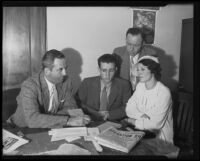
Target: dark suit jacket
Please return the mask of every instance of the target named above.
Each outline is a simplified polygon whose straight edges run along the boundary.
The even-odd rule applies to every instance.
[[[67,110],[70,109],[77,108],[76,102],[75,101],[72,95],[72,89],[71,82],[68,77],[63,83],[61,83],[56,85],[57,90],[58,94],[58,99],[59,103],[58,110],[55,114],[50,114],[48,113],[49,101],[49,92],[47,84],[44,78],[44,74],[43,71],[24,81],[21,87],[21,91],[17,97],[17,101],[18,105],[16,112],[10,117],[10,120],[16,125],[20,127],[41,128],[48,128],[61,127],[67,123],[68,117],[69,116],[63,116],[67,114]]]
[[[98,113],[100,106],[100,77],[98,76],[96,77],[92,77],[84,79],[78,90],[77,94],[78,94],[79,105],[83,108],[83,111],[87,113],[91,116],[93,120],[97,120],[101,119]],[[118,78],[114,78],[112,82],[109,98],[108,110],[109,112],[110,117],[107,119],[112,120],[117,120],[121,119],[126,116],[125,109],[126,104],[131,95],[131,87],[129,82]]]
[[[113,53],[116,57],[117,59],[118,65],[117,65],[119,70],[118,71],[117,76],[118,76],[124,79],[129,80],[130,78],[130,55],[127,50],[125,45],[121,47],[115,48],[113,52]],[[157,55],[156,51],[150,46],[152,45],[144,45],[139,55],[139,58],[145,55]]]

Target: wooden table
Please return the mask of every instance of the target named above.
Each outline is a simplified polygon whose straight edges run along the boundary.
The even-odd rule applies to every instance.
[[[166,156],[166,154],[169,153],[171,149],[176,148],[175,146],[169,145],[163,145],[165,149],[170,150],[166,153],[163,153],[160,149],[160,143],[156,138],[150,139],[143,139],[128,153],[129,154],[105,147],[103,147],[103,152],[100,153],[96,151],[96,150],[91,141],[85,141],[83,137],[80,137],[82,138],[69,143],[71,143],[77,145],[91,152],[92,155],[118,155],[145,156]],[[49,136],[48,131],[51,129],[23,128],[12,128],[6,127],[4,128],[8,130],[11,132],[15,133],[15,134],[20,131],[24,134],[26,139],[30,140],[30,142],[29,143],[22,146],[17,149],[18,153],[15,155],[22,155],[38,153],[47,151],[56,150],[61,144],[68,143],[66,140],[62,140],[51,142],[51,136]]]

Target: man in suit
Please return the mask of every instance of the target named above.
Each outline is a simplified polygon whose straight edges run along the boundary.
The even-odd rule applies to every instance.
[[[156,56],[157,54],[154,48],[150,45],[144,44],[144,34],[141,28],[129,28],[126,33],[126,46],[118,47],[114,49],[113,54],[116,56],[117,60],[118,71],[117,75],[122,78],[130,81],[132,86],[132,90],[134,91],[136,86],[138,82],[137,75],[137,62],[139,58],[145,55],[152,55]]]
[[[100,76],[91,77],[87,78],[84,79],[79,88],[77,94],[78,101],[84,112],[90,115],[93,120],[119,120],[125,117],[126,116],[125,111],[125,106],[127,102],[131,95],[131,86],[129,82],[125,80],[123,80],[119,78],[115,78],[115,73],[117,69],[115,56],[111,54],[105,54],[98,58],[98,64],[100,75]]]
[[[66,75],[66,70],[67,68],[65,56],[59,51],[54,49],[46,52],[42,59],[42,69],[40,72],[24,81],[22,84],[20,93],[17,97],[17,101],[18,105],[16,112],[9,118],[8,122],[14,123],[16,125],[20,127],[39,128],[57,128],[65,126],[83,126],[89,123],[90,119],[89,116],[85,115],[82,117],[70,117],[68,114],[68,110],[77,108],[76,102],[72,95],[72,87],[70,79]]]

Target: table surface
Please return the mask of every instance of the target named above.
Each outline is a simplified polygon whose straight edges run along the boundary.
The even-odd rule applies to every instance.
[[[170,144],[169,145],[165,143],[164,143],[156,138],[148,138],[146,139],[144,138],[136,144],[128,154],[123,152],[118,151],[113,149],[102,146],[103,148],[103,152],[97,152],[94,146],[91,141],[85,141],[83,137],[80,138],[82,139],[75,140],[71,142],[69,143],[73,144],[74,144],[91,152],[91,155],[124,155],[145,156],[167,156],[171,154],[174,156],[178,155],[178,152],[176,155],[176,150],[178,150],[178,148]],[[51,142],[51,136],[47,132],[51,129],[30,128],[11,128],[8,126],[6,126],[4,124],[3,128],[7,130],[16,134],[20,131],[25,135],[24,138],[29,140],[30,142],[16,149],[19,152],[15,155],[21,155],[38,153],[47,151],[56,150],[61,144],[68,143],[66,140],[62,140]],[[91,126],[89,127],[93,127],[95,126]],[[102,123],[97,123],[100,124]]]

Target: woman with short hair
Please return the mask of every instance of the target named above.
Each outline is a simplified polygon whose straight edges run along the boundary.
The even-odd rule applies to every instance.
[[[128,117],[128,119],[125,119],[128,123],[134,125],[138,129],[144,130],[157,131],[156,135],[160,139],[173,144],[173,127],[172,106],[172,102],[170,90],[164,84],[160,82],[161,74],[161,68],[157,57],[151,56],[142,56],[138,61],[138,69],[137,69],[139,81],[135,91],[132,96],[127,103],[126,108],[126,114]]]

